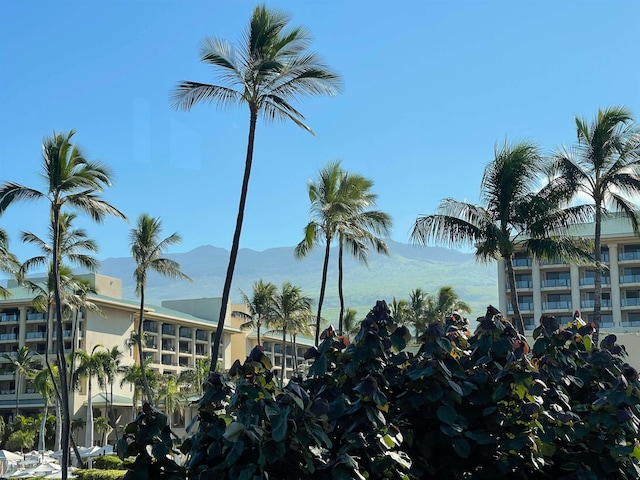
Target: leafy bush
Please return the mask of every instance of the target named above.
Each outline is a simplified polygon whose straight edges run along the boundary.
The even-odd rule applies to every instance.
[[[93,459],[93,466],[95,469],[106,470],[124,470],[125,468],[123,462],[115,456],[107,455],[103,455]]]
[[[594,326],[559,325],[553,317],[544,317],[534,333],[535,343],[531,346],[496,309],[490,306],[472,335],[465,319],[432,324],[421,337],[419,350],[414,354],[405,349],[411,332],[395,324],[385,303],[379,301],[362,323],[359,332],[347,348],[331,328],[323,332],[321,344],[308,350],[306,357],[314,360],[306,379],[294,378],[282,389],[274,379],[269,358],[257,346],[243,364],[237,361],[226,376],[212,372],[199,405],[199,429],[180,448],[189,455],[186,472],[170,466],[165,478],[185,478],[187,471],[190,480],[255,479],[429,479],[450,478],[473,479],[635,479],[640,477],[640,444],[637,439],[640,425],[640,385],[637,372],[623,361],[624,350],[610,334],[597,349],[590,341]],[[125,453],[148,457],[145,464],[160,464],[170,442],[167,431],[151,425],[161,414],[154,414],[140,423],[151,431],[124,442]],[[142,445],[152,445],[153,459]]]
[[[124,478],[126,472],[122,470],[109,470],[91,469],[89,470],[75,470],[74,473],[78,480],[120,480]]]

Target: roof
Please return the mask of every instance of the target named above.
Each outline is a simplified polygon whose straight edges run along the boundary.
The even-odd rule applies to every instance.
[[[113,406],[132,406],[133,402],[133,398],[114,394],[113,395],[102,392],[92,397],[92,405],[99,405],[107,403],[111,404],[113,398]],[[86,405],[88,401],[84,401],[84,405]]]

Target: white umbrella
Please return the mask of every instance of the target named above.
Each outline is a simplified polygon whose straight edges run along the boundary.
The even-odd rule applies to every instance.
[[[49,479],[61,479],[62,477],[62,470],[60,470],[58,471],[53,473],[45,476],[44,478]],[[71,472],[68,472],[67,478],[72,479],[70,478],[75,478],[75,474],[74,476]]]

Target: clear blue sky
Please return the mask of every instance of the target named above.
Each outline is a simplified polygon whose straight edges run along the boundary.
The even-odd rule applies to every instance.
[[[505,140],[536,140],[546,152],[574,140],[574,115],[593,117],[600,106],[625,105],[640,119],[640,68],[637,49],[640,26],[640,1],[489,2],[479,1],[328,1],[268,1],[267,6],[289,12],[293,24],[308,27],[315,39],[312,47],[344,78],[345,92],[337,98],[320,97],[297,104],[318,136],[314,137],[292,125],[259,123],[241,247],[260,249],[298,244],[308,217],[307,183],[328,160],[342,159],[344,167],[374,179],[380,207],[394,217],[393,239],[406,242],[417,215],[433,213],[441,199],[449,196],[477,203],[482,169],[492,158],[494,145]],[[101,226],[82,223],[101,246],[100,258],[129,256],[128,231],[141,212],[163,217],[165,235],[178,231],[185,241],[173,252],[186,251],[205,243],[230,249],[245,156],[248,121],[247,107],[224,111],[203,104],[189,113],[172,111],[168,100],[171,89],[181,80],[214,81],[209,68],[198,61],[198,43],[206,36],[219,36],[237,43],[256,3],[247,1],[145,1],[49,2],[0,2],[0,182],[10,180],[43,189],[40,171],[42,139],[53,131],[77,130],[76,139],[92,158],[106,162],[115,171],[115,184],[104,196],[131,219],[130,225],[114,219]],[[25,229],[44,236],[47,214],[45,203],[16,205],[0,218],[0,225],[11,234],[12,248],[23,260],[32,253],[18,242],[18,232]]]

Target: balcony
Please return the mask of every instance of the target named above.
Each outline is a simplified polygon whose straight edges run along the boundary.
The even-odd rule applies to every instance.
[[[595,285],[595,278],[593,277],[584,277],[580,279],[580,285],[583,286]],[[611,284],[611,280],[610,276],[602,276],[602,285],[609,285]]]
[[[562,265],[567,264],[567,261],[563,259],[553,259],[551,260],[541,260],[540,263],[541,266],[558,265]]]
[[[620,261],[633,260],[640,260],[640,251],[632,251],[628,252],[620,252],[618,255],[618,260]]]
[[[196,340],[201,341],[206,341],[208,340],[206,331],[198,330],[196,332]]]
[[[36,312],[29,312],[31,313],[27,313],[27,321],[42,321],[47,319],[46,313]]]
[[[144,345],[143,349],[150,349],[157,350],[158,346],[158,344],[156,343],[152,343],[148,342]]]
[[[195,354],[199,356],[207,356],[207,352],[203,345],[196,345]],[[201,347],[203,348],[198,348]]]
[[[636,306],[640,306],[640,298],[623,298],[622,300],[621,298],[621,303],[622,307]]]
[[[533,302],[519,302],[518,304],[520,311],[533,311],[534,307]],[[508,307],[508,311],[512,313],[514,312],[513,308],[511,304],[509,304]],[[280,353],[282,349],[278,348],[276,353]]]
[[[18,334],[16,333],[3,333],[5,334],[0,334],[0,341],[5,340],[17,340],[18,338]]]
[[[179,336],[182,338],[191,338],[191,329],[187,327],[180,327],[179,332]]]
[[[3,313],[1,314],[0,315],[0,322],[3,323],[17,322],[19,319],[19,315],[17,314],[9,314]]]
[[[595,304],[595,300],[591,299],[586,299],[588,300],[581,300],[581,308],[585,309],[589,309],[594,308]],[[611,299],[601,299],[601,307],[606,308],[611,308],[612,304]]]
[[[515,285],[516,285],[516,289],[528,289],[532,288],[533,284],[532,285],[532,280],[516,280]],[[510,288],[510,284],[508,281],[506,284],[506,289],[508,290],[512,289]]]
[[[27,332],[26,334],[26,338],[27,340],[38,339],[45,339],[47,334],[45,333],[47,332]]]
[[[561,278],[557,279],[548,279],[544,280],[540,283],[543,288],[552,287],[568,287],[572,284],[571,283],[569,278]]]
[[[514,258],[512,261],[513,267],[530,267],[532,264],[532,259],[528,258]]]
[[[152,321],[145,320],[143,323],[143,330],[144,332],[157,333],[157,331],[158,331],[156,322]]]
[[[635,283],[640,283],[640,275],[621,275],[620,278],[620,283],[622,284]]]
[[[559,310],[572,309],[572,305],[571,301],[551,301],[549,302],[543,302],[543,310]]]
[[[0,395],[7,395],[11,394],[15,395],[15,389],[3,389],[5,390],[0,390]]]
[[[174,352],[175,350],[175,348],[173,344],[167,343],[163,343],[162,346],[162,350],[165,351],[169,351]]]

